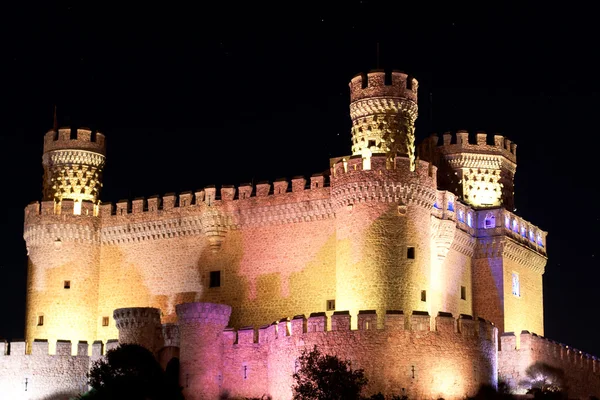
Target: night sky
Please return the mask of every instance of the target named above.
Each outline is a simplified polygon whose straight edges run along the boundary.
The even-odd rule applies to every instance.
[[[198,189],[208,185],[235,184],[311,174],[327,170],[329,157],[351,154],[348,81],[356,74],[374,68],[401,69],[419,80],[419,115],[416,132],[418,142],[433,132],[465,130],[502,134],[517,143],[516,213],[549,232],[547,243],[549,258],[544,276],[545,336],[600,357],[600,345],[596,333],[599,280],[600,241],[596,169],[600,97],[597,22],[591,9],[550,5],[480,8],[432,3],[419,8],[400,2],[347,1],[325,6],[318,1],[272,3],[192,2],[193,6],[171,6],[171,2],[114,8],[101,1],[83,7],[80,2],[3,7],[1,47],[3,114],[0,132],[1,204],[0,232],[0,336],[10,340],[24,337],[26,254],[23,236],[23,209],[29,202],[41,200],[43,134],[52,127],[54,105],[57,105],[59,125],[86,126],[102,131],[108,139],[102,202]]]

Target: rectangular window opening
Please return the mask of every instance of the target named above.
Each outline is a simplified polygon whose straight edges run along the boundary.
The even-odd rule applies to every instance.
[[[426,290],[422,290],[421,293],[421,300],[422,302],[426,302]]]
[[[415,259],[415,247],[407,247],[407,259]]]
[[[334,311],[335,309],[335,300],[327,300],[327,308],[326,306],[327,311]]]
[[[221,271],[210,271],[209,287],[211,288],[220,287],[221,285]]]
[[[70,281],[69,280],[65,280],[64,283],[64,289],[70,289],[71,285]]]
[[[460,295],[461,293],[461,300],[466,300],[466,288],[465,286],[461,286]]]
[[[102,326],[107,327],[109,324],[109,318],[108,316],[104,316],[103,318],[102,316]]]
[[[38,317],[38,321],[37,325],[39,326],[43,326],[44,324],[44,317],[45,316],[41,315],[39,316]]]
[[[512,294],[517,297],[520,297],[520,289],[519,274],[517,273],[512,273]]]

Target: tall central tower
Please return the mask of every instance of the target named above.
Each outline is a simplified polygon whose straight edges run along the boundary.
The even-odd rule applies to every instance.
[[[349,84],[351,97],[350,112],[352,123],[352,155],[360,155],[367,160],[374,154],[385,154],[389,163],[397,155],[409,157],[411,172],[415,167],[415,145],[414,124],[418,115],[417,96],[417,80],[401,72],[394,71],[388,74],[382,71],[373,71],[367,74],[360,74],[354,77]]]
[[[384,73],[380,70],[355,76],[350,83],[350,115],[352,122],[352,156],[331,159],[331,193],[336,215],[336,309],[347,310],[355,317],[360,310],[376,310],[381,317],[387,310],[420,311],[432,311],[427,293],[430,285],[431,231],[430,217],[436,193],[436,169],[426,162],[415,160],[414,123],[417,116],[417,81],[401,72]]]
[[[25,210],[24,238],[26,242],[28,254],[27,312],[26,319],[26,339],[29,344],[35,339],[47,339],[52,353],[58,339],[70,340],[75,344],[81,340],[95,341],[97,327],[101,322],[97,318],[100,248],[100,218],[98,211],[102,169],[105,161],[105,135],[85,129],[62,128],[49,130],[44,137],[44,153],[42,158],[44,170],[43,199],[41,203],[31,203]]]

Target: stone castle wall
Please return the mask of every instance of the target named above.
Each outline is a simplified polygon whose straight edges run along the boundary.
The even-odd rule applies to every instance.
[[[387,395],[407,394],[411,398],[437,398],[456,399],[475,394],[480,384],[497,384],[497,360],[496,355],[497,329],[485,321],[462,318],[457,320],[451,316],[438,316],[435,320],[435,329],[430,331],[430,317],[426,315],[406,316],[400,313],[389,313],[384,315],[384,328],[376,329],[377,314],[359,313],[359,330],[350,330],[350,317],[341,313],[333,315],[331,322],[332,330],[327,330],[326,316],[317,312],[307,319],[300,315],[290,320],[282,320],[258,330],[248,329],[224,332],[223,376],[214,378],[221,386],[221,391],[232,396],[244,396],[257,397],[267,394],[278,400],[291,399],[294,371],[298,368],[297,359],[303,350],[312,350],[315,344],[324,353],[336,355],[351,362],[352,368],[362,368],[370,382],[363,393],[369,395],[381,392]],[[371,320],[371,324],[360,323],[361,319]]]
[[[71,341],[59,341],[53,354],[49,354],[49,343],[45,340],[31,342],[31,354],[25,354],[26,342],[0,342],[0,397],[4,399],[17,400],[33,400],[44,399],[51,396],[56,400],[67,400],[88,390],[87,379],[86,375],[93,361],[99,359],[102,355],[102,343],[98,342],[91,345],[91,353],[87,342],[76,343],[72,346]],[[76,348],[76,352],[72,352],[72,347]]]
[[[252,186],[208,188],[198,192],[105,204],[96,209],[85,202],[81,215],[73,215],[73,202],[65,199],[58,209],[54,202],[33,203],[26,208],[25,237],[28,245],[30,268],[28,289],[27,342],[39,337],[49,339],[51,350],[57,339],[107,340],[118,336],[112,313],[118,307],[159,307],[163,323],[176,321],[175,304],[194,301],[225,303],[233,307],[231,326],[259,325],[283,315],[306,314],[326,308],[329,299],[337,301],[336,309],[348,309],[354,317],[359,309],[416,309],[478,315],[493,321],[504,331],[504,298],[492,301],[487,297],[502,285],[488,278],[490,267],[473,268],[494,258],[473,259],[475,244],[489,234],[514,239],[519,248],[531,248],[530,254],[545,252],[545,232],[508,212],[495,208],[497,228],[482,229],[484,211],[476,211],[462,204],[449,192],[435,191],[435,168],[422,161],[413,173],[399,156],[391,167],[383,157],[372,156],[370,170],[363,170],[362,159],[340,160],[332,166],[331,187],[322,175],[311,176],[309,185],[303,177]],[[525,297],[534,299],[529,317],[514,327],[541,330],[541,278],[535,274],[544,268],[530,273],[522,271]],[[210,287],[210,271],[221,271],[220,287]],[[521,269],[540,262],[516,255]],[[415,248],[415,259],[408,259],[407,247]],[[508,217],[510,229],[503,226],[504,217]],[[533,232],[533,240],[519,231]],[[39,316],[44,316],[44,325],[39,325]],[[509,313],[520,314],[514,306]],[[67,280],[71,288],[63,288]]]
[[[524,393],[526,389],[523,384],[528,377],[526,372],[528,367],[537,363],[543,363],[562,370],[564,374],[566,389],[569,398],[587,399],[593,396],[600,397],[600,362],[598,358],[566,345],[551,340],[523,330],[518,336],[511,332],[507,332],[500,337],[501,350],[498,354],[499,378],[511,387],[515,393]]]

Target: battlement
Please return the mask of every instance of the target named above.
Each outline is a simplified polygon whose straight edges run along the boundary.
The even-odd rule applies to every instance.
[[[259,182],[254,185],[243,183],[236,187],[232,185],[222,185],[219,189],[212,184],[194,192],[168,193],[162,196],[158,195],[136,198],[132,200],[122,199],[115,203],[104,203],[99,206],[85,200],[78,205],[72,199],[64,199],[60,202],[52,201],[32,202],[25,207],[25,224],[39,222],[39,216],[63,216],[63,220],[69,216],[100,216],[105,219],[112,216],[145,215],[156,214],[160,211],[183,210],[192,210],[195,206],[204,205],[210,206],[221,205],[233,201],[237,204],[246,204],[246,208],[251,207],[257,202],[263,202],[269,205],[272,200],[285,201],[296,201],[299,196],[303,196],[301,200],[324,199],[329,197],[329,179],[324,173],[313,174],[308,180],[302,176],[295,176],[289,181],[283,178],[278,179],[272,183],[265,181]],[[252,200],[254,203],[244,203],[245,200]]]
[[[330,160],[332,181],[331,198],[336,208],[345,207],[357,202],[371,201],[392,202],[400,202],[405,206],[409,204],[416,204],[429,209],[435,200],[435,176],[436,168],[426,161],[416,161],[414,172],[410,167],[410,161],[407,157],[397,156],[391,161],[383,154],[375,154],[366,161],[359,156],[342,157]]]
[[[309,180],[297,175],[289,181],[283,178],[278,179],[272,183],[267,181],[261,181],[253,185],[246,183],[239,184],[237,187],[233,185],[223,185],[219,188],[214,185],[209,185],[199,190],[182,192],[178,194],[168,193],[162,196],[158,195],[136,198],[132,200],[126,199],[120,200],[116,203],[103,203],[100,207],[100,213],[101,217],[118,216],[123,216],[127,214],[139,214],[149,212],[165,211],[196,206],[203,204],[209,206],[220,205],[233,201],[241,201],[253,199],[259,201],[263,198],[267,198],[265,204],[274,199],[294,198],[295,196],[304,194],[311,197],[328,194],[329,181],[324,174],[313,174]]]
[[[377,328],[377,313],[373,310],[363,310],[358,313],[358,329],[351,330],[351,317],[348,311],[337,311],[328,317],[325,312],[311,313],[308,318],[304,315],[297,315],[292,318],[284,318],[259,327],[243,327],[236,331],[230,328],[224,330],[223,334],[226,343],[233,344],[268,343],[276,339],[292,336],[317,333],[334,334],[334,332],[350,331],[357,332],[376,331],[381,333],[398,331],[415,332],[430,332],[430,321],[431,317],[427,312],[415,311],[410,314],[406,314],[398,310],[387,310],[384,319],[384,326],[381,330]],[[461,314],[457,319],[452,314],[440,312],[435,318],[435,328],[432,332],[443,334],[455,334],[467,337],[476,337],[486,341],[496,342],[497,328],[491,323],[480,318],[474,319],[470,316]],[[331,329],[327,331],[329,318],[331,323]]]
[[[418,83],[416,79],[400,71],[396,71],[386,72],[382,70],[372,70],[371,72],[359,74],[352,78],[349,84],[352,103],[363,99],[380,97],[397,98],[402,98],[417,103],[417,93]]]
[[[59,150],[83,150],[102,154],[106,155],[105,137],[102,133],[85,128],[79,128],[63,127],[56,130],[52,129],[47,132],[44,137],[43,153]]]
[[[464,130],[460,130],[453,134],[448,132],[444,133],[441,140],[436,134],[432,134],[429,138],[424,140],[420,147],[420,153],[427,153],[428,146],[435,147],[445,155],[460,153],[477,153],[483,155],[491,154],[502,155],[511,162],[516,163],[516,153],[517,145],[509,139],[497,134],[487,134],[481,131],[477,132],[474,137]]]
[[[545,364],[562,370],[569,385],[569,398],[587,398],[592,394],[598,394],[600,390],[600,358],[581,351],[570,346],[557,342],[528,331],[522,331],[517,335],[512,332],[503,333],[500,337],[499,366],[499,375],[517,393],[524,393],[526,389],[521,383],[526,376],[526,371],[528,367],[537,363]]]
[[[35,339],[32,343],[28,343],[23,340],[19,340],[8,342],[4,341],[0,341],[0,363],[3,356],[24,356],[28,357],[43,356],[64,356],[91,357],[96,358],[105,354],[110,348],[106,346],[100,341],[96,341],[90,346],[87,341],[78,341],[75,345],[69,340],[57,340],[54,354],[49,353],[49,342],[45,339]],[[31,352],[27,353],[28,344]]]
[[[517,345],[517,337],[514,332],[505,332],[500,337],[501,351],[506,352],[516,352],[523,351],[530,352],[538,357],[543,356],[561,360],[566,364],[570,364],[574,367],[579,367],[586,368],[596,373],[600,376],[600,358],[567,345],[536,334],[525,330],[519,334],[519,344]]]

